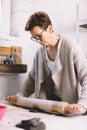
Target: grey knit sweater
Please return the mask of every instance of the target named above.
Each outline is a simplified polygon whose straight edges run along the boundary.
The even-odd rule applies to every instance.
[[[61,71],[61,75],[60,84],[58,83],[61,94],[61,100],[70,103],[78,103],[84,105],[87,109],[87,61],[85,57],[77,43],[75,41],[63,36],[62,36],[60,40],[60,53],[59,51],[60,63],[57,58],[57,60],[56,71],[53,78],[54,83],[58,84],[57,83],[57,78]],[[27,97],[34,93],[36,98],[50,99],[50,96],[52,92],[51,86],[52,88],[52,83],[49,82],[51,81],[47,81],[48,86],[47,87],[45,83],[44,85],[44,81],[46,81],[49,76],[49,70],[46,62],[45,47],[41,46],[43,47],[40,47],[35,56],[33,66],[26,81],[25,82],[23,87],[18,94],[22,96],[26,96]]]

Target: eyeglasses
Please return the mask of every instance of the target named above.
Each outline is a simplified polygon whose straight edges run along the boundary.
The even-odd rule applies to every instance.
[[[41,30],[43,31],[39,34],[33,37],[30,38],[34,41],[43,39],[42,38],[42,35],[45,30],[46,30],[48,26],[43,30]]]

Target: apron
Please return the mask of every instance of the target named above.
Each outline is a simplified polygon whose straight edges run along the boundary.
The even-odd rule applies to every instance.
[[[54,93],[55,85],[55,84],[52,78],[52,77],[51,73],[47,78],[48,79],[44,80],[41,84],[41,86],[40,93],[42,90],[42,93],[43,91],[46,97],[46,99],[50,100],[61,101],[61,98],[55,95],[57,94]]]

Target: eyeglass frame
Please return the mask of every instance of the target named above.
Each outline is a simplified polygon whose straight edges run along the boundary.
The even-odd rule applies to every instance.
[[[45,30],[46,30],[48,26],[46,26],[41,32],[41,33],[35,36],[30,38],[30,39],[34,41],[39,40],[43,39],[42,38],[42,35]]]

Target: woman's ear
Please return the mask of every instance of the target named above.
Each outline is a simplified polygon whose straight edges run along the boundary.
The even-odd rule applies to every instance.
[[[49,25],[47,29],[47,32],[48,30],[51,34],[53,31],[53,26],[51,25]]]

